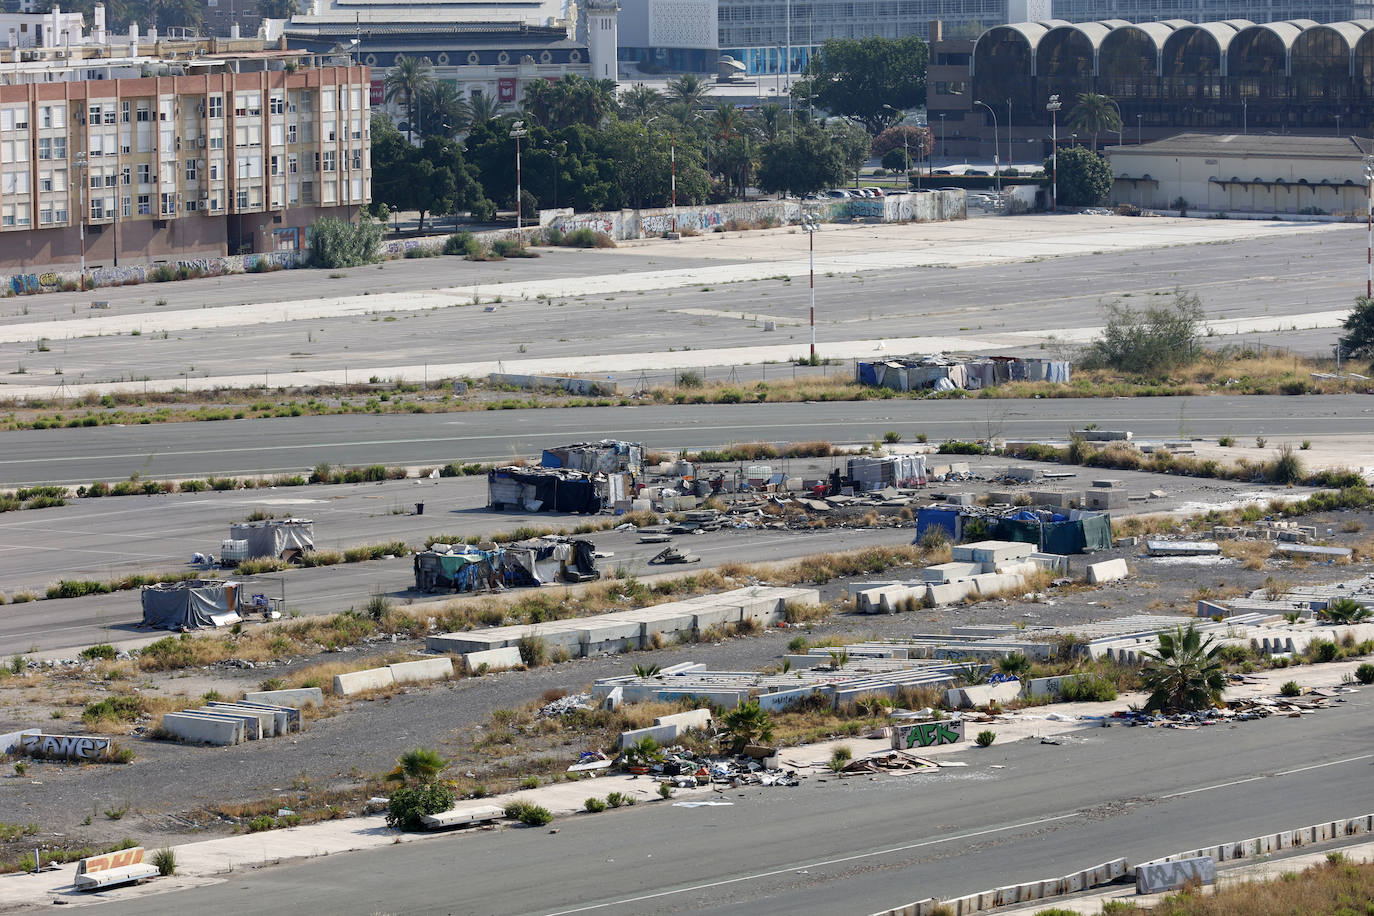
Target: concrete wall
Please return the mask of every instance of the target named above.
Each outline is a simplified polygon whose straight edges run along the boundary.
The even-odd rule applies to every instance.
[[[244,693],[243,698],[244,702],[299,708],[306,705],[323,706],[323,693],[319,687],[267,691],[252,691]]]
[[[241,743],[244,739],[244,727],[240,720],[213,717],[191,712],[167,713],[162,720],[162,728],[179,740],[186,742],[227,746]]]

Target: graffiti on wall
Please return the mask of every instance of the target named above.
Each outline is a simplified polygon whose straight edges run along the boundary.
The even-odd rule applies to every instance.
[[[1137,888],[1138,893],[1149,894],[1178,890],[1192,883],[1214,884],[1216,880],[1215,860],[1210,856],[1174,860],[1170,862],[1151,863],[1138,866],[1136,870]]]
[[[925,748],[960,742],[964,739],[964,721],[942,721],[918,723],[908,726],[899,726],[893,731],[893,748],[898,749]]]
[[[108,753],[112,743],[111,739],[99,737],[34,734],[26,734],[21,737],[21,745],[26,754],[56,759],[75,760],[95,760]]]

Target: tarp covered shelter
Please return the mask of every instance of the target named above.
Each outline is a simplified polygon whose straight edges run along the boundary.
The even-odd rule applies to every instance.
[[[927,485],[926,455],[895,455],[879,457],[853,457],[848,460],[848,477],[854,481],[856,488],[865,491],[880,490],[889,487],[918,487]]]
[[[563,469],[541,468],[503,467],[488,471],[489,504],[492,509],[501,509],[507,506],[522,508],[528,511],[550,511],[595,514],[603,509],[603,497],[598,492],[594,480],[585,472]]]
[[[1073,520],[1043,525],[1042,552],[1065,555],[1109,549],[1112,545],[1111,522],[1108,514],[1089,516],[1085,515]]]
[[[486,550],[469,545],[433,544],[430,548],[415,555],[413,562],[416,588],[426,592],[438,590],[471,591],[485,588],[537,586],[556,581],[579,582],[600,578],[595,563],[594,545],[585,539],[535,538]]]
[[[173,630],[208,628],[229,625],[239,621],[238,609],[239,583],[230,581],[197,579],[170,583],[159,583],[144,587],[140,593],[143,613],[142,626]]]
[[[541,456],[541,466],[548,468],[562,468],[581,471],[591,474],[610,474],[623,471],[636,475],[642,474],[643,451],[642,444],[610,439],[605,439],[598,442],[573,444],[545,449]]]
[[[959,510],[937,507],[920,507],[917,513],[917,543],[931,530],[938,529],[944,531],[948,539],[955,542],[959,542],[962,532],[962,518]]]
[[[237,523],[230,526],[230,539],[247,541],[247,557],[268,557],[287,559],[314,548],[312,520],[291,518]]]

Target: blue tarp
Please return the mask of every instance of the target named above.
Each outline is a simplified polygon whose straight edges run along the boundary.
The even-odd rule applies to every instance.
[[[858,368],[859,384],[875,385],[874,386],[878,385],[877,375],[875,369],[875,364],[868,362],[860,362]]]
[[[960,516],[959,511],[932,507],[923,507],[918,510],[917,519],[917,534],[916,541],[920,540],[930,528],[942,528],[951,540],[958,541],[960,526]]]

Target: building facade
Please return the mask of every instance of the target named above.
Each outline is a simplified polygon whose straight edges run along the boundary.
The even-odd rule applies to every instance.
[[[219,50],[214,42],[181,42],[137,49],[89,46],[62,57],[35,56],[6,69],[11,83],[0,86],[0,268],[64,265],[111,266],[126,261],[156,261],[304,247],[307,226],[323,215],[351,218],[371,196],[368,83],[366,66],[313,66],[309,57],[285,50]],[[133,49],[134,56],[110,56]]]
[[[1217,212],[1291,214],[1333,214],[1349,218],[1366,214],[1364,158],[1374,152],[1374,141],[1355,137],[1316,137],[1194,134],[1187,133],[1163,140],[1107,149],[1115,179],[1109,202],[1159,209],[1176,209],[1180,200],[1188,209]]]
[[[1059,143],[1093,143],[1094,137],[1072,135],[1070,115],[1080,93],[1105,94],[1119,110],[1123,129],[1095,137],[1097,143],[1140,143],[1186,131],[1247,134],[1254,133],[1325,135],[1372,132],[1374,121],[1374,20],[1318,24],[1309,20],[1259,23],[1242,20],[1197,23],[1179,20],[1134,24],[1121,20],[1081,23],[1054,20],[1011,24],[986,30],[973,44],[966,79],[954,90],[931,95],[930,114],[932,128],[944,117],[950,155],[991,159],[995,145],[1003,161],[1038,161],[1049,153],[1056,126]],[[1062,106],[1055,117],[1046,109],[1051,96],[1058,96]],[[938,57],[946,48],[937,44],[932,52]]]

